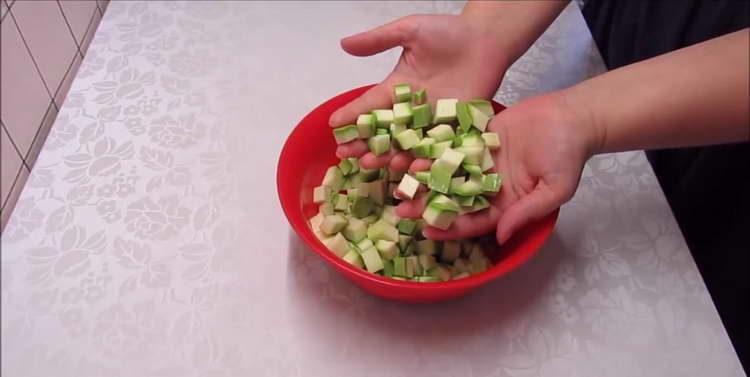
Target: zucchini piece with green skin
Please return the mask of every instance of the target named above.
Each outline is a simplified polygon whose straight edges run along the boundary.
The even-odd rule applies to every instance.
[[[459,186],[454,189],[453,192],[458,195],[466,197],[471,196],[476,196],[481,194],[483,190],[483,184],[481,178],[474,176],[477,178],[473,178],[463,183]]]
[[[398,223],[400,219],[396,214],[395,210],[395,206],[384,206],[381,215],[381,219],[389,224],[394,226]]]
[[[454,262],[453,264],[454,270],[456,273],[469,273],[470,271],[470,263],[465,259],[461,258],[457,258]]]
[[[491,169],[495,166],[494,161],[488,149],[485,149],[483,153],[482,162],[481,160],[480,167],[484,173],[485,172]]]
[[[441,281],[447,281],[451,279],[451,274],[449,269],[441,265],[437,265],[437,266],[427,271],[427,274],[432,277],[439,279]]]
[[[390,136],[386,134],[382,135],[376,135],[372,137],[368,140],[368,146],[370,151],[377,156],[381,155],[387,152],[390,148]]]
[[[432,166],[433,168],[437,163],[442,168],[447,168],[451,175],[460,167],[466,155],[464,153],[451,149],[446,149],[443,153],[440,158],[435,161]]]
[[[431,282],[439,282],[440,280],[439,278],[431,276],[418,276],[417,278],[416,276],[416,281],[424,283]]]
[[[353,217],[348,219],[348,223],[341,233],[348,240],[352,242],[359,242],[367,236],[368,225],[363,221],[359,219]]]
[[[466,178],[462,176],[457,176],[459,177],[453,177],[451,180],[449,191],[450,194],[454,194],[456,189],[460,186],[464,184],[466,182]]]
[[[340,191],[344,183],[344,178],[342,173],[337,166],[330,166],[327,170],[321,185],[330,187],[334,192]]]
[[[418,255],[435,255],[438,253],[438,249],[437,242],[429,239],[424,239],[426,240],[416,241],[416,248]]]
[[[442,252],[440,257],[441,261],[448,263],[452,263],[460,256],[461,252],[461,246],[459,242],[455,241],[444,241]]]
[[[402,102],[393,104],[393,113],[394,117],[393,119],[394,123],[405,125],[411,123],[413,116],[411,106],[409,102]]]
[[[434,207],[440,210],[444,210],[458,212],[459,208],[458,204],[453,201],[453,200],[446,196],[441,194],[437,194],[428,202],[428,206]]]
[[[452,174],[450,167],[440,160],[436,160],[432,165],[429,178],[428,186],[431,190],[445,194],[449,192]]]
[[[462,146],[453,149],[457,151],[464,154],[465,156],[464,162],[467,164],[480,165],[482,161],[483,155],[485,148],[482,146],[467,146],[462,144]]]
[[[370,198],[356,197],[351,203],[350,208],[350,212],[353,216],[361,219],[370,215],[374,208],[374,202]]]
[[[350,173],[352,174],[360,172],[359,171],[359,163],[357,158],[352,157],[347,159],[351,165],[352,166],[351,171]]]
[[[342,233],[338,233],[332,237],[333,238],[328,239],[324,242],[325,246],[332,252],[339,257],[345,256],[350,250],[347,240],[340,234]]]
[[[376,204],[381,206],[385,204],[386,188],[387,182],[384,180],[376,180],[368,183],[368,195]]]
[[[476,212],[484,209],[489,208],[490,205],[487,199],[480,195],[475,197],[475,201],[472,207],[469,211],[469,213]]]
[[[419,264],[418,257],[416,256],[408,256],[410,257],[406,257],[406,272],[405,277],[409,277],[410,278],[420,274],[421,272],[421,267]]]
[[[361,177],[362,182],[371,182],[377,180],[379,177],[380,172],[379,169],[370,169],[360,168],[359,174],[357,175]]]
[[[390,135],[389,129],[385,128],[377,128],[375,132],[375,136],[380,135]]]
[[[374,135],[376,128],[375,116],[372,114],[362,114],[358,116],[356,123],[360,139],[365,139],[369,138]]]
[[[464,207],[468,208],[472,207],[475,200],[476,196],[458,196],[458,195],[452,199],[458,203],[460,207]]]
[[[320,225],[320,229],[324,234],[329,235],[333,235],[339,232],[345,228],[348,223],[347,219],[343,216],[334,214],[335,215],[326,216],[323,220]]]
[[[383,269],[383,275],[387,277],[393,277],[394,275],[394,264],[392,260],[384,260],[383,263],[384,268]]]
[[[491,173],[493,174],[488,174],[483,177],[482,190],[485,192],[490,192],[495,193],[499,191],[501,187],[502,183],[501,177],[495,173]]]
[[[442,123],[450,123],[456,120],[457,115],[456,112],[456,105],[459,101],[456,99],[438,99],[436,103],[436,108],[433,123],[437,124]]]
[[[349,125],[341,127],[335,128],[333,130],[334,137],[337,144],[341,144],[349,142],[359,138],[359,131],[357,125]]]
[[[415,132],[418,137],[420,140],[424,138],[424,133],[423,128],[418,128],[420,129],[415,129]]]
[[[330,200],[333,193],[331,187],[322,185],[321,186],[315,187],[313,191],[313,202],[318,204],[326,202]]]
[[[403,124],[392,123],[389,127],[390,135],[394,138],[402,132],[406,130],[407,126]]]
[[[473,105],[469,105],[469,110],[471,115],[472,121],[473,126],[480,131],[483,132],[485,131],[490,120],[492,116],[489,116]]]
[[[430,151],[430,155],[429,157],[433,159],[437,159],[441,157],[444,152],[452,147],[452,141],[446,141],[442,142],[437,142],[431,146]]]
[[[412,94],[412,104],[415,105],[420,105],[426,103],[427,98],[426,89],[422,89]]]
[[[356,244],[356,246],[359,250],[363,250],[371,247],[375,247],[375,245],[372,241],[367,238],[364,238]]]
[[[468,103],[464,102],[458,102],[456,105],[456,109],[457,117],[459,124],[459,128],[464,131],[468,131],[472,125],[472,120],[470,112]]]
[[[432,114],[431,109],[429,104],[425,103],[424,104],[418,105],[412,107],[412,128],[416,129],[428,126],[432,123]]]
[[[427,206],[425,210],[422,215],[422,217],[429,225],[446,231],[455,220],[458,215],[458,211],[453,211],[443,210],[436,208],[432,206]]]
[[[364,266],[363,260],[358,252],[354,250],[350,250],[341,258],[345,261],[354,266],[359,268],[363,268]]]
[[[339,162],[338,166],[344,176],[347,176],[351,174],[352,170],[352,166],[351,162],[347,159],[343,159]]]
[[[411,150],[415,157],[420,158],[427,158],[431,156],[431,149],[433,144],[435,144],[435,140],[429,137],[426,137],[421,140],[415,145],[413,146]]]
[[[334,210],[339,211],[345,212],[348,211],[349,207],[348,197],[346,195],[338,194],[334,194],[334,199],[331,200],[332,204],[334,204]]]
[[[412,237],[411,236],[403,235],[399,235],[399,240],[398,244],[400,250],[405,250],[409,245],[412,241]]]
[[[335,210],[333,205],[329,202],[326,202],[319,205],[319,212],[324,215],[333,215]]]
[[[462,164],[462,168],[468,173],[473,176],[480,176],[482,175],[482,171],[480,166],[479,165],[471,164],[465,162]],[[467,157],[468,159],[468,154]]]
[[[427,185],[429,182],[430,176],[430,172],[428,171],[421,171],[415,173],[415,179],[421,183]]]
[[[393,272],[395,276],[404,277],[406,277],[406,258],[404,257],[396,257],[393,259],[394,267],[394,272]]]
[[[400,148],[404,150],[409,150],[416,146],[420,141],[419,137],[414,129],[408,129],[396,135],[395,139],[398,143]]]
[[[379,217],[376,215],[372,214],[368,216],[361,219],[363,221],[368,225],[369,225],[373,224],[379,220]]]
[[[485,148],[485,142],[481,135],[477,133],[467,133],[461,136],[461,142],[462,146],[473,147],[480,147]]]
[[[401,255],[404,256],[410,256],[414,254],[416,250],[416,242],[412,241],[413,242],[408,243],[406,247],[407,248],[401,249]]]
[[[361,257],[364,263],[365,267],[368,272],[374,273],[379,271],[383,269],[383,261],[378,251],[373,247],[361,251]]]
[[[405,84],[398,84],[394,86],[394,96],[395,102],[401,102],[408,101],[412,100],[412,92],[409,84],[403,83]]]
[[[493,106],[491,102],[487,100],[481,99],[475,99],[470,101],[467,103],[480,111],[485,115],[489,117],[493,117],[495,115]]]
[[[495,150],[501,147],[499,136],[496,133],[492,132],[486,132],[481,134],[481,136],[483,140],[486,147],[491,150]]]
[[[379,240],[375,243],[375,247],[381,254],[382,258],[389,261],[398,256],[399,252],[399,248],[397,243],[392,241],[384,240]]]
[[[372,111],[372,113],[374,116],[376,124],[378,128],[387,128],[394,120],[394,114],[392,109],[377,109]]]
[[[377,222],[369,226],[367,230],[367,236],[370,240],[374,241],[381,240],[386,240],[395,242],[399,242],[399,234],[397,228],[391,224],[386,222],[381,219]]]
[[[413,199],[421,183],[409,174],[405,174],[402,180],[399,184],[397,188],[395,193],[398,198],[404,200],[408,199],[409,200]]]
[[[403,219],[398,222],[397,227],[397,228],[401,234],[407,235],[409,236],[413,235],[416,228],[416,222],[412,220],[407,219]]]
[[[421,254],[419,255],[418,256],[418,260],[420,264],[422,271],[427,271],[437,266],[436,258],[432,255]]]
[[[432,138],[437,142],[441,142],[450,140],[451,142],[455,137],[455,133],[453,129],[450,125],[446,124],[440,124],[427,131],[427,135]]]

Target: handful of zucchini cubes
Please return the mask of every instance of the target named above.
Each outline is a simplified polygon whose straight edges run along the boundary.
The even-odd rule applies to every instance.
[[[481,211],[489,207],[488,197],[497,194],[503,181],[497,173],[487,173],[495,166],[489,151],[500,148],[498,134],[484,131],[494,114],[491,103],[485,100],[461,102],[456,99],[438,99],[433,113],[424,89],[413,93],[407,83],[394,86],[395,103],[391,109],[379,109],[359,116],[356,123],[334,129],[333,134],[338,145],[363,138],[374,155],[381,155],[391,150],[410,151],[414,157],[433,160],[430,170],[411,174],[389,172],[387,168],[370,170],[360,167],[357,158],[342,159],[339,164],[328,168],[321,184],[313,192],[314,202],[320,204],[319,213],[310,219],[313,232],[331,251],[352,265],[395,279],[423,282],[435,282],[463,278],[486,270],[492,265],[477,240],[449,241],[443,242],[425,239],[421,231],[425,224],[447,230],[459,214]],[[427,205],[420,220],[402,219],[395,214],[395,207],[400,201],[413,199],[420,185],[426,185],[429,190]]]

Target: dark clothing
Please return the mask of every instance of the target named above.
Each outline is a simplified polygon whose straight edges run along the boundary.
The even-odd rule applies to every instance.
[[[706,147],[648,151],[647,155],[727,330],[744,368],[748,371],[750,359],[750,250],[750,142],[738,144]],[[584,3],[583,14],[607,66],[611,70],[719,36],[746,28],[750,23],[750,1],[734,0],[705,1],[695,0],[650,1],[640,0],[589,0]]]

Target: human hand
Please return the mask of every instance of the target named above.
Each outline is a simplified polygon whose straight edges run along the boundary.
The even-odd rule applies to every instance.
[[[567,105],[563,94],[559,92],[527,100],[505,110],[494,117],[489,125],[489,130],[498,134],[503,145],[494,155],[496,169],[503,178],[502,190],[491,201],[492,205],[488,210],[459,216],[449,229],[442,230],[428,226],[423,232],[427,238],[439,240],[470,238],[488,233],[495,230],[499,244],[506,242],[513,233],[532,221],[543,218],[571,198],[576,190],[584,164],[593,153],[596,139],[596,132],[589,122],[574,109]],[[413,201],[402,202],[397,209],[398,216],[409,218],[420,218],[425,206],[426,194],[421,194]],[[422,164],[414,170],[429,168],[429,164]]]
[[[469,22],[463,16],[445,15],[415,15],[402,18],[374,29],[345,38],[341,42],[343,49],[354,56],[369,56],[399,46],[403,46],[403,52],[393,71],[385,80],[334,113],[330,119],[331,126],[336,127],[354,122],[359,114],[380,108],[391,108],[393,101],[393,86],[402,83],[409,83],[413,90],[426,89],[429,101],[433,103],[438,98],[457,98],[461,99],[490,98],[494,95],[510,62],[509,58],[503,51],[502,44],[495,35],[483,30]],[[409,153],[391,153],[377,157],[368,152],[367,146],[361,139],[339,146],[336,153],[340,157],[362,157],[360,164],[367,168],[380,168],[388,165],[395,170],[406,170],[412,160]]]

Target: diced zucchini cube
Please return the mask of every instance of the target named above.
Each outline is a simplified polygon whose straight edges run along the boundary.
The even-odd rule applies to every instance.
[[[405,256],[409,256],[413,254],[416,250],[416,242],[411,242],[406,245],[406,248],[402,249],[401,250],[401,255]]]
[[[440,124],[427,131],[428,136],[432,138],[437,142],[441,142],[450,140],[452,141],[455,137],[455,133],[453,129],[450,125],[444,124]]]
[[[471,164],[464,162],[464,164],[462,164],[462,168],[468,173],[473,176],[478,176],[482,174],[482,171],[479,165]],[[467,153],[467,160],[469,156]]]
[[[417,256],[408,256],[410,257],[406,257],[406,272],[405,277],[409,277],[410,278],[421,273],[421,267],[419,263],[418,258]]]
[[[482,159],[485,148],[482,146],[470,146],[462,145],[461,147],[457,147],[455,150],[460,152],[464,154],[465,156],[464,162],[467,164],[477,165],[481,164]]]
[[[333,133],[337,144],[341,144],[349,142],[354,140],[359,137],[359,133],[358,129],[356,125],[348,125],[342,127],[334,128]]]
[[[348,211],[349,207],[349,203],[348,198],[346,195],[338,194],[338,193],[333,195],[331,202],[334,206],[335,211],[341,211],[345,212]]]
[[[403,84],[398,84],[394,86],[394,96],[395,102],[399,102],[410,101],[412,98],[412,93],[409,84]]]
[[[364,266],[363,261],[360,255],[357,251],[353,250],[349,250],[343,257],[344,260],[354,266],[359,268],[363,268]]]
[[[421,141],[422,138],[424,138],[424,133],[423,128],[418,128],[420,129],[415,129],[415,133]]]
[[[431,206],[428,206],[423,213],[422,217],[429,225],[443,230],[447,230],[456,218],[458,214],[458,212],[442,210]]]
[[[412,107],[412,111],[413,119],[412,128],[416,129],[428,126],[431,124],[432,119],[432,115],[430,105],[426,103]]]
[[[377,127],[382,128],[387,128],[394,120],[394,114],[392,109],[377,109],[372,111],[372,113],[374,116]]]
[[[457,99],[437,99],[435,114],[433,122],[436,124],[443,123],[449,123],[455,121],[457,116],[456,109]]]
[[[405,125],[411,123],[413,117],[411,106],[409,102],[401,102],[393,104],[394,123]]]
[[[383,259],[387,260],[391,260],[399,254],[399,248],[397,243],[392,241],[384,240],[378,240],[375,244],[375,248],[380,252]]]
[[[435,140],[429,137],[421,139],[416,145],[413,146],[412,151],[415,157],[422,158],[427,158],[431,156],[431,148],[434,143],[435,145]]]
[[[495,173],[491,173],[493,174],[488,174],[484,176],[482,186],[482,190],[486,192],[491,192],[495,193],[499,191],[502,184],[502,180],[500,176]]]
[[[443,245],[441,256],[441,261],[448,263],[453,263],[460,255],[461,251],[461,247],[459,242],[455,241],[446,241]]]
[[[470,211],[468,212],[475,212],[488,208],[490,205],[487,199],[482,196],[476,196],[475,201]]]
[[[376,135],[372,137],[368,140],[368,146],[371,152],[377,156],[381,155],[387,152],[390,148],[390,136],[386,134],[387,135]]]
[[[437,266],[437,263],[435,258],[433,255],[421,254],[418,257],[418,259],[419,263],[422,269],[422,271],[427,271]]]
[[[394,267],[394,275],[403,277],[407,276],[406,273],[406,258],[402,257],[396,257],[393,259]]]
[[[392,260],[384,260],[383,263],[384,268],[383,269],[383,275],[389,277],[393,277],[394,275],[394,264]]]
[[[427,270],[428,275],[441,281],[447,281],[451,279],[451,274],[449,269],[441,265],[438,265],[433,268],[428,271]]]
[[[398,222],[397,227],[400,233],[406,235],[410,236],[413,235],[416,227],[416,222],[412,220],[407,219],[403,219]]]
[[[412,237],[407,235],[399,235],[399,249],[401,250],[405,250],[411,242],[412,241]]]
[[[394,138],[401,133],[406,130],[407,130],[407,126],[403,124],[392,123],[389,127],[390,133],[390,135]]]
[[[455,190],[460,186],[466,181],[465,177],[461,176],[457,177],[455,177],[451,179],[450,187],[449,189],[449,193],[455,193]]]
[[[438,252],[437,244],[435,240],[426,239],[425,240],[417,241],[416,246],[417,253],[420,255],[436,255]]]
[[[383,207],[383,210],[381,215],[381,219],[389,224],[394,225],[394,226],[399,222],[400,218],[396,215],[395,208],[396,207],[388,205]]]
[[[381,240],[387,240],[395,242],[398,242],[399,238],[399,234],[397,228],[394,226],[381,219],[375,223],[369,226],[367,230],[367,236],[370,240],[374,241]]]
[[[477,178],[473,178],[463,183],[459,186],[454,189],[453,188],[453,192],[458,195],[466,197],[471,196],[475,196],[481,194],[483,189],[483,185],[482,181],[478,176],[474,176]]]
[[[369,198],[355,197],[350,206],[350,213],[354,216],[360,219],[366,217],[371,214],[374,208],[374,202]]]
[[[327,248],[331,251],[336,255],[340,257],[344,257],[350,250],[347,240],[340,234],[342,233],[338,233],[329,239],[324,242]]]
[[[439,282],[440,280],[439,278],[431,276],[418,276],[417,278],[416,276],[416,281],[425,283],[428,282]]]
[[[453,264],[454,270],[456,273],[469,273],[470,271],[470,265],[466,259],[461,258],[457,258],[454,262]]]
[[[380,173],[379,169],[370,169],[360,168],[360,170],[358,174],[361,178],[362,182],[371,182],[377,179],[378,179]]]
[[[348,158],[349,161],[352,167],[350,173],[354,174],[359,172],[359,163],[357,158],[351,157],[353,158]]]
[[[491,150],[495,150],[499,148],[501,144],[500,143],[499,135],[493,132],[486,132],[481,134],[482,139],[483,139],[486,146],[488,148]]]
[[[360,114],[357,119],[356,125],[357,125],[359,136],[359,138],[366,139],[374,135],[375,130],[376,126],[375,122],[375,118],[373,114]]]
[[[414,198],[418,188],[419,188],[420,182],[410,175],[405,174],[396,191],[397,194],[400,199],[406,199],[410,200]]]
[[[474,107],[480,111],[484,114],[489,117],[493,117],[495,113],[492,105],[490,101],[482,99],[475,99],[469,101],[469,105]]]
[[[433,159],[437,159],[441,157],[445,150],[450,149],[452,145],[452,141],[446,141],[442,142],[437,142],[431,146],[430,155],[429,157]]]
[[[469,110],[471,115],[472,121],[473,126],[480,131],[484,132],[486,129],[490,119],[490,116],[487,115],[479,109],[473,105],[469,105]]]
[[[375,245],[372,241],[367,238],[365,238],[357,243],[356,246],[359,250],[364,250],[368,248],[375,247]]]
[[[315,215],[308,220],[312,230],[314,231],[319,230],[320,225],[324,219],[325,215],[319,212],[319,213]]]
[[[321,185],[330,187],[332,191],[337,192],[342,188],[344,182],[344,178],[342,173],[337,166],[330,166],[327,170]]]
[[[346,226],[342,231],[343,236],[348,240],[352,242],[359,242],[367,236],[368,227],[366,223],[361,220],[356,218],[350,217]]]
[[[472,125],[472,120],[470,112],[468,103],[464,102],[458,102],[456,105],[456,111],[460,129],[464,131],[468,131]]]
[[[448,197],[441,194],[437,194],[429,201],[428,206],[436,208],[440,210],[444,210],[456,212],[459,210],[458,204]]]
[[[377,128],[375,132],[375,135],[390,135],[389,130],[386,128]]]
[[[430,172],[428,171],[420,171],[415,173],[415,179],[421,183],[426,185],[429,183],[430,177]]]
[[[452,168],[451,175],[456,171],[463,161],[465,157],[464,153],[451,149],[446,149],[439,159],[440,160],[445,162],[448,167]]]
[[[365,266],[368,272],[374,273],[379,271],[384,268],[383,261],[378,251],[373,247],[371,247],[362,251],[361,256]]]
[[[343,159],[339,162],[338,166],[344,176],[351,174],[352,170],[352,166],[351,162],[347,159]]]
[[[494,166],[494,161],[489,151],[490,150],[485,148],[483,154],[482,160],[480,164],[480,167],[483,172],[487,171],[493,168]]]
[[[377,215],[373,214],[370,215],[361,219],[363,221],[368,225],[369,225],[373,224],[379,220],[379,218]]]
[[[430,172],[428,186],[431,190],[436,191],[442,193],[448,193],[450,188],[451,179],[452,173],[450,167],[444,166],[445,164],[442,160],[438,160],[433,163]]]
[[[383,205],[385,201],[386,188],[387,182],[383,180],[376,180],[368,183],[368,196],[378,205]]]
[[[330,200],[331,196],[333,192],[329,186],[320,185],[322,186],[315,187],[313,191],[313,203],[322,203]]]
[[[412,99],[412,103],[415,105],[420,105],[425,103],[427,99],[426,95],[426,91],[425,89],[421,89],[413,94]]]
[[[472,146],[479,147],[485,147],[485,142],[481,135],[474,129],[472,130],[478,133],[470,132],[465,134],[461,136],[463,146],[472,147]]]
[[[335,210],[333,204],[330,202],[326,202],[319,205],[319,212],[324,215],[333,215]]]
[[[409,129],[402,132],[395,136],[395,139],[403,150],[410,150],[420,142],[419,138],[416,133],[414,129]]]
[[[465,207],[469,208],[472,207],[475,200],[476,196],[456,196],[452,199],[455,201],[459,204],[460,207]]]
[[[348,222],[346,218],[340,215],[334,215],[326,216],[323,220],[320,225],[320,229],[323,233],[328,235],[332,235],[339,232],[345,228]]]

